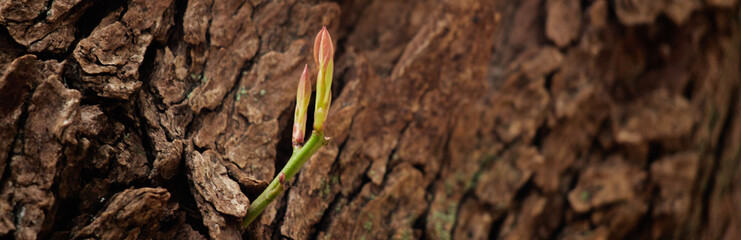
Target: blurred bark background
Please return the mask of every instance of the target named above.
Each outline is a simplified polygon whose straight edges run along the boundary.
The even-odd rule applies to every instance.
[[[307,0],[126,0],[1,0],[0,5],[0,235],[2,239],[284,239],[741,239],[741,9],[737,0],[352,0],[335,2]],[[288,190],[244,233],[237,227],[248,206],[285,163],[290,154],[290,129],[297,82],[304,63],[314,70],[311,44],[322,25],[327,25],[336,43],[334,98],[326,133],[334,139],[308,162]]]

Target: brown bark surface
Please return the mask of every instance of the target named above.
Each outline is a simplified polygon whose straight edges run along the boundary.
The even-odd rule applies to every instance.
[[[352,0],[335,2],[308,0],[125,0],[0,0],[0,147],[0,239],[582,239],[741,239],[741,2],[734,0]],[[325,131],[333,140],[309,160],[285,192],[244,232],[238,226],[249,205],[286,162],[291,153],[290,129],[298,79],[305,63],[316,76],[311,44],[322,24],[327,26],[335,41],[334,97]]]

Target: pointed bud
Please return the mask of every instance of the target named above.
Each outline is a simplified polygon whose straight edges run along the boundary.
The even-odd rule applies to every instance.
[[[317,35],[315,39],[314,46],[314,58],[315,62],[319,69],[326,70],[327,65],[331,58],[333,58],[334,53],[334,49],[331,37],[325,26],[324,26]]]
[[[330,35],[325,26],[318,34],[315,40],[314,47],[314,59],[318,67],[317,86],[314,121],[314,131],[322,132],[330,105],[331,99],[331,89],[333,70],[333,61],[334,49]]]
[[[309,79],[308,67],[306,64],[302,73],[298,84],[296,100],[296,104],[292,137],[293,146],[297,147],[303,144],[305,133],[307,114],[308,107],[311,95],[311,82]]]

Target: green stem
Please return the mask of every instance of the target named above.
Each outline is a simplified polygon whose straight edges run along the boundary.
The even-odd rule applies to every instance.
[[[285,176],[285,182],[288,182],[301,168],[308,159],[321,147],[327,144],[327,140],[324,137],[323,132],[318,132],[314,131],[309,139],[303,147],[295,148],[292,156],[281,171]],[[245,228],[262,213],[267,206],[276,199],[279,194],[283,192],[283,187],[279,182],[278,176],[277,178],[276,176],[270,184],[251,204],[242,222],[242,228]]]

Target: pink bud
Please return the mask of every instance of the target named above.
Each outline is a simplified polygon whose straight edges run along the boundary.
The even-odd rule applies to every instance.
[[[328,64],[330,60],[334,54],[334,49],[331,37],[325,26],[324,26],[317,35],[315,39],[314,46],[314,58],[315,62],[320,69],[326,70]]]
[[[278,176],[278,179],[281,186],[285,189],[286,180],[285,179],[285,174],[282,172],[280,172]]]
[[[285,175],[282,171],[279,175],[279,183],[284,184],[285,184]]]
[[[304,140],[308,107],[310,99],[311,93],[311,82],[309,79],[308,67],[306,64],[301,76],[298,85],[297,91],[296,104],[293,129],[292,136],[292,140],[294,147],[300,146]]]
[[[315,110],[314,115],[314,130],[322,133],[329,109],[331,98],[331,89],[333,70],[333,61],[334,49],[330,35],[325,26],[318,33],[314,43],[314,59],[318,67],[316,94]]]

